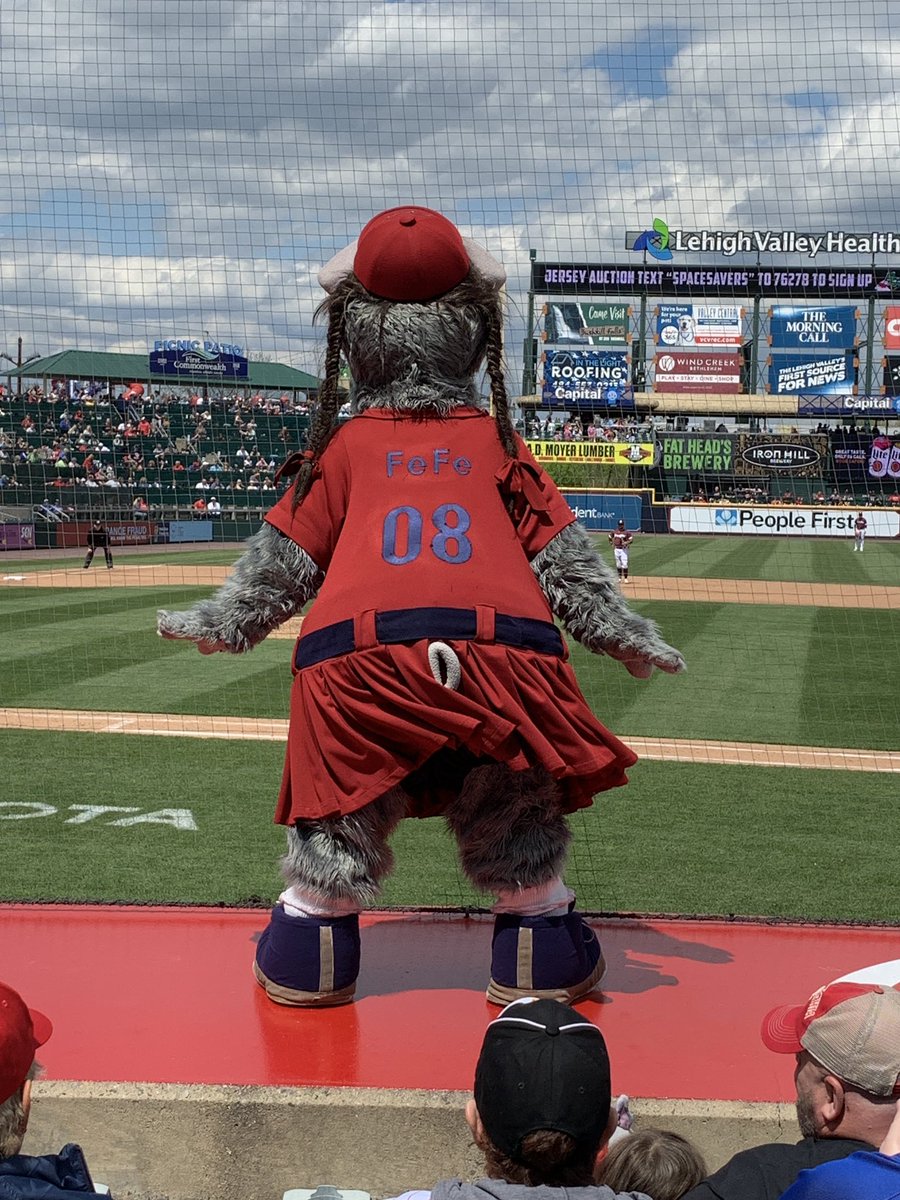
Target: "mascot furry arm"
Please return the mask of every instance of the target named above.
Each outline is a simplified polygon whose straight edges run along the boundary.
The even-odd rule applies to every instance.
[[[193,640],[202,654],[224,651],[238,654],[251,649],[313,599],[324,577],[309,555],[284,535],[267,525],[248,541],[247,549],[217,594],[185,612],[160,612],[158,630],[164,638]],[[672,674],[685,668],[681,654],[663,641],[654,622],[631,611],[619,592],[614,574],[597,553],[582,525],[575,523],[558,533],[531,563],[551,609],[571,636],[591,651],[617,659],[636,677],[648,677],[655,667]]]

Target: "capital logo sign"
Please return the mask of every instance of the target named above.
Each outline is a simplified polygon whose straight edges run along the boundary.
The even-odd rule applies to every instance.
[[[885,348],[889,349],[900,350],[900,307],[890,306],[885,309],[885,320],[884,343]]]
[[[668,248],[669,242],[669,229],[666,223],[660,219],[654,219],[651,230],[646,230],[639,234],[632,246],[632,250],[645,251],[653,258],[659,261],[671,261],[673,257],[672,251]]]
[[[738,515],[737,510],[733,509],[717,509],[715,515],[715,524],[726,527],[737,525],[738,519]]]

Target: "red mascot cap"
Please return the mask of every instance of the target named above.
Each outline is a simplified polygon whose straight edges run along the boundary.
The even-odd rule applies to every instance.
[[[496,288],[500,288],[506,279],[505,269],[483,247],[461,235],[456,227],[439,212],[419,206],[407,205],[382,212],[368,221],[357,240],[336,254],[319,272],[319,282],[326,291],[332,291],[341,279],[353,272],[368,291],[379,298],[396,302],[425,303],[443,296],[464,280],[473,266]]]

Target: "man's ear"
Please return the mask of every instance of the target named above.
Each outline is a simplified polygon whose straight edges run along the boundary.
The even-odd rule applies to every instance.
[[[839,1078],[831,1074],[826,1074],[822,1081],[825,1095],[820,1107],[822,1117],[827,1126],[832,1129],[839,1126],[844,1116],[846,1104],[844,1084]]]
[[[27,1129],[30,1114],[32,1094],[32,1081],[29,1079],[24,1082],[22,1093],[22,1098],[23,1116],[20,1128],[20,1133],[23,1137]]]

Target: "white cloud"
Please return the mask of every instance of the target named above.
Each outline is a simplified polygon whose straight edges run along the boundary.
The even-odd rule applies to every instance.
[[[623,259],[625,228],[643,227],[656,215],[683,227],[891,228],[900,144],[900,42],[886,36],[880,0],[799,1],[726,8],[697,0],[683,25],[659,2],[626,11],[572,0],[422,0],[416,3],[290,0],[100,0],[85,11],[70,0],[18,0],[6,17],[7,55],[0,85],[5,123],[0,138],[0,275],[5,326],[46,352],[70,346],[141,350],[157,336],[215,327],[221,336],[314,371],[322,341],[312,325],[318,267],[379,209],[409,200],[441,209],[503,259],[509,271],[514,362],[521,342],[531,246],[545,259]]]

